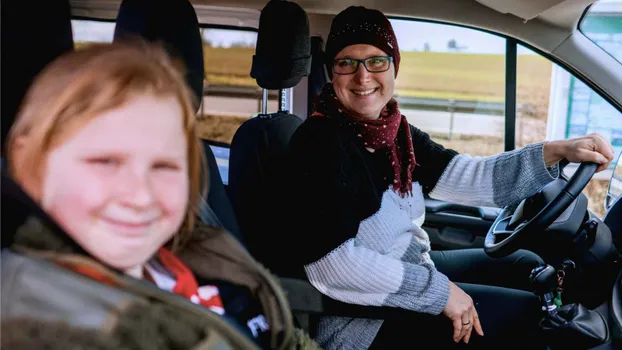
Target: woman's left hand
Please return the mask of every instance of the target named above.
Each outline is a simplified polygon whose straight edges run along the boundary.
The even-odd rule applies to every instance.
[[[607,168],[614,159],[614,150],[610,143],[600,134],[596,133],[592,133],[583,137],[565,140],[558,140],[546,142],[544,146],[544,159],[547,166],[552,166],[556,164],[564,158],[573,163],[590,162],[600,164],[597,170],[597,173]]]

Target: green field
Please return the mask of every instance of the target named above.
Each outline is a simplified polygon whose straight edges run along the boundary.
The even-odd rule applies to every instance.
[[[402,96],[488,102],[503,102],[505,97],[505,56],[500,54],[441,53],[429,52],[403,52],[399,73],[396,84],[396,94]],[[205,77],[208,84],[255,87],[257,83],[250,76],[252,61],[255,49],[242,47],[226,48],[204,46]],[[536,55],[519,55],[517,77],[518,82],[517,91],[518,104],[529,105],[535,117],[545,115],[548,107],[548,103],[552,65],[547,59]],[[76,47],[83,47],[85,43],[76,43]]]
[[[441,53],[429,52],[403,52],[399,73],[396,84],[396,94],[401,96],[488,102],[503,102],[505,97],[505,56],[500,54]],[[242,47],[226,48],[204,46],[205,77],[208,84],[256,87],[256,83],[250,74],[255,49]],[[547,114],[552,64],[545,58],[535,55],[519,55],[517,77],[517,101],[519,105],[528,105],[532,116],[541,118]],[[85,46],[85,43],[76,43],[77,47]]]
[[[505,94],[505,55],[419,52],[403,52],[397,82],[396,91],[398,95],[413,97],[495,102],[503,102]],[[250,78],[250,73],[254,48],[222,48],[204,47],[206,80],[212,84],[229,84],[239,86],[256,86],[254,79]],[[547,60],[537,55],[520,55],[518,61],[518,103],[536,106],[548,103],[552,64]]]

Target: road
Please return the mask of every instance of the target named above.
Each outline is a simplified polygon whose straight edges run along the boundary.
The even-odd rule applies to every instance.
[[[211,96],[205,96],[203,99],[203,106],[204,114],[230,115],[243,116],[250,116],[261,111],[261,100],[242,98],[229,97]],[[268,106],[268,112],[276,112],[278,108],[278,102],[275,100],[270,100]]]
[[[482,114],[454,113],[454,134],[459,134],[493,136],[503,136],[504,132],[504,117]],[[208,96],[204,98],[204,113],[208,114],[235,115],[249,116],[259,112],[260,105],[259,100],[224,97]],[[438,133],[448,133],[450,125],[450,112],[426,111],[422,110],[402,109],[402,113],[407,116],[410,123],[427,132]],[[272,112],[277,110],[277,101],[270,101],[268,111]]]
[[[502,116],[495,116],[480,114],[454,113],[454,134],[482,135],[491,136],[503,136],[504,130],[504,121]],[[208,96],[204,98],[204,113],[209,114],[232,115],[249,116],[258,112],[260,107],[258,100],[226,97]],[[445,134],[449,132],[450,120],[450,112],[445,112],[429,111],[406,109],[402,109],[402,113],[407,116],[408,122],[427,132],[440,133]],[[212,146],[212,150],[214,151],[223,182],[228,183],[229,151],[230,150]],[[268,112],[272,112],[277,110],[277,101],[270,101]]]
[[[453,134],[493,136],[503,137],[504,133],[504,117],[491,115],[480,114],[454,113],[454,119]],[[409,123],[426,132],[431,133],[448,133],[450,128],[451,120],[449,112],[402,109],[401,111],[408,119]]]

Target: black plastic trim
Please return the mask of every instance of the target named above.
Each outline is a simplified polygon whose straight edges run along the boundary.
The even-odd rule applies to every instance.
[[[231,147],[232,146],[228,143],[206,139],[202,139],[203,141],[211,146],[213,146],[230,149]]]
[[[230,30],[245,31],[258,33],[258,29],[253,27],[239,26],[230,25],[212,24],[206,23],[208,24],[203,24],[199,23],[199,27],[203,29],[221,29]]]
[[[515,39],[509,38],[506,39],[505,72],[505,124],[504,151],[510,151],[515,149],[516,129],[516,118],[517,96],[517,43]]]

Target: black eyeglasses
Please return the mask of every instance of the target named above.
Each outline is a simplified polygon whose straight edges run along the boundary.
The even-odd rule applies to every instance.
[[[389,56],[376,56],[363,59],[346,58],[334,60],[333,65],[333,71],[337,74],[341,75],[345,75],[354,74],[358,69],[360,63],[362,63],[366,70],[371,73],[378,73],[387,71],[390,67],[390,63],[393,61],[393,57]]]

